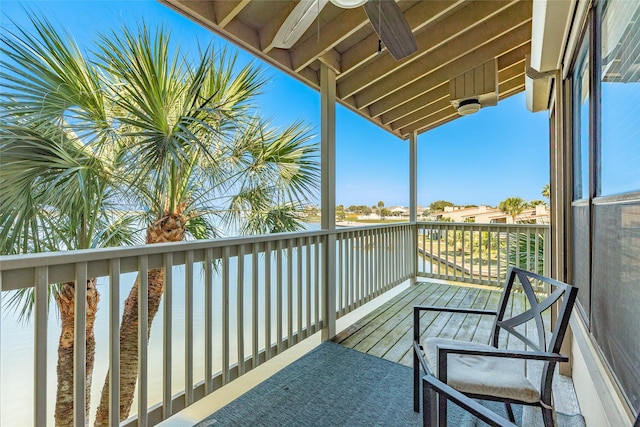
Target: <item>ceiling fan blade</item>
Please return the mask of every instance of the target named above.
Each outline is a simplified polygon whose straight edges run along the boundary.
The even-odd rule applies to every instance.
[[[304,1],[300,1],[293,10],[287,17],[274,37],[273,44],[274,47],[288,49],[292,47],[310,26],[317,17],[319,12],[327,4],[328,0],[308,0]]]
[[[370,0],[364,4],[364,8],[369,19],[375,31],[393,57],[397,60],[407,57],[417,51],[417,46],[416,41],[411,29],[398,5],[392,0]]]

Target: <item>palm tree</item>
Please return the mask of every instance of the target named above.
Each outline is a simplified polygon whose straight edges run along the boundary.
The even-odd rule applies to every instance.
[[[523,210],[528,206],[523,199],[518,197],[510,197],[499,203],[498,208],[502,212],[511,216],[515,224],[517,216],[521,214]]]
[[[544,274],[544,236],[539,233],[510,233],[510,239],[518,242],[514,245],[510,245],[509,248],[501,247],[500,249],[502,253],[506,252],[505,257],[508,262],[502,266],[501,274],[505,274],[509,266],[514,266],[532,271],[538,274]]]
[[[544,198],[549,199],[550,197],[550,186],[549,184],[545,184],[542,189],[541,194]]]
[[[384,207],[384,203],[383,201],[379,201],[377,204],[377,212],[381,219],[384,219],[382,212],[382,210]]]
[[[101,161],[90,153],[76,140],[72,140],[53,126],[35,132],[26,128],[11,126],[4,122],[0,147],[0,180],[5,183],[0,191],[0,240],[3,253],[20,253],[91,248],[134,243],[135,231],[131,216],[108,210],[115,201],[110,187],[110,176]],[[57,385],[55,415],[56,425],[73,425],[73,373],[75,282],[65,282],[49,288],[50,300],[55,300],[61,318],[61,331],[58,350]],[[87,283],[86,328],[86,373],[87,381],[85,406],[89,409],[95,350],[94,324],[98,306],[99,296],[95,278],[88,278]],[[29,289],[14,294],[6,304],[20,311],[20,318],[25,319],[30,316],[33,305],[33,290]]]
[[[301,227],[297,214],[317,186],[319,171],[316,145],[309,144],[310,136],[303,123],[295,123],[281,131],[272,129],[268,123],[252,115],[251,101],[265,83],[260,69],[250,64],[236,72],[235,57],[224,52],[216,53],[210,48],[202,50],[194,66],[177,53],[171,57],[168,33],[161,28],[154,33],[142,27],[136,33],[126,28],[122,32],[101,38],[99,59],[112,74],[120,91],[115,103],[125,114],[119,118],[125,129],[122,133],[122,157],[130,167],[125,175],[132,178],[133,197],[131,202],[148,207],[146,239],[147,244],[182,241],[189,235],[196,238],[215,237],[222,233],[211,216],[216,216],[225,224],[231,224],[245,233],[292,231]],[[131,407],[137,376],[138,350],[137,346],[138,284],[137,280],[126,301],[120,332],[121,341],[120,392],[120,420],[127,419]],[[163,292],[163,269],[153,269],[148,272],[148,315],[150,328],[158,309]],[[109,383],[105,381],[95,425],[105,425],[108,421]]]
[[[45,19],[33,18],[34,34],[22,29],[2,35],[2,128],[1,157],[3,185],[0,194],[0,234],[3,253],[85,248],[133,243],[132,220],[144,221],[147,244],[220,236],[226,224],[245,233],[289,231],[299,228],[298,210],[316,188],[319,174],[317,145],[311,143],[307,126],[298,122],[280,131],[255,115],[251,101],[266,83],[261,70],[251,64],[236,68],[236,57],[224,51],[214,52],[212,46],[199,52],[194,63],[178,53],[169,55],[169,33],[162,28],[153,33],[145,27],[100,36],[97,51],[88,60],[74,43],[63,39]],[[63,317],[56,412],[56,423],[63,425],[72,423],[72,380],[73,328],[73,283],[60,285],[53,294]],[[135,385],[137,358],[137,280],[127,300],[121,326],[121,421],[129,415]],[[99,296],[93,278],[87,282],[87,406],[89,399],[93,361],[93,319]],[[149,326],[156,314],[163,291],[163,269],[149,270]],[[108,381],[104,385],[96,425],[107,423]],[[123,207],[147,212],[142,219],[120,214]],[[28,295],[21,295],[13,300],[29,314]]]
[[[110,151],[99,148],[112,140],[109,115],[104,103],[99,78],[74,44],[68,42],[55,32],[47,21],[32,18],[37,36],[20,29],[2,34],[0,52],[4,58],[0,71],[2,95],[0,106],[1,129],[0,150],[0,238],[0,248],[4,254],[93,248],[135,243],[133,218],[116,209],[118,202],[114,185]],[[62,328],[59,342],[55,415],[56,425],[73,425],[73,375],[75,282],[68,282],[49,287],[49,300],[54,300],[59,310]],[[86,345],[86,406],[88,415],[95,350],[94,324],[99,298],[95,277],[87,279]],[[20,312],[20,318],[25,319],[31,314],[33,303],[32,289],[14,293],[7,304]]]

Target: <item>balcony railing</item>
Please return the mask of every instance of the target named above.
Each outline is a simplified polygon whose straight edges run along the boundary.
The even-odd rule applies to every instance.
[[[52,420],[56,376],[47,361],[56,355],[46,336],[56,329],[48,319],[48,286],[68,282],[82,283],[96,277],[103,296],[99,313],[107,317],[108,343],[103,343],[103,365],[108,368],[110,389],[109,406],[111,414],[119,414],[120,319],[124,298],[139,277],[138,342],[137,403],[125,425],[153,425],[249,371],[321,329],[330,334],[329,326],[341,317],[404,281],[419,276],[501,286],[508,265],[517,264],[529,270],[546,273],[549,226],[540,225],[507,225],[435,223],[420,223],[346,228],[334,231],[319,231],[132,247],[1,257],[0,282],[4,302],[11,292],[29,288],[34,289],[33,350],[33,425],[43,425]],[[145,299],[148,290],[147,271],[158,268],[164,270],[164,296],[152,332]],[[85,371],[85,333],[75,333],[74,373],[74,400],[83,403],[88,380]],[[76,331],[85,331],[86,308],[84,304],[75,304]],[[97,404],[102,376],[97,370],[93,373],[92,412]],[[84,404],[76,404],[74,410],[76,425],[83,425],[87,415]],[[86,287],[75,286],[75,301],[86,300]],[[11,321],[1,313],[2,323]],[[111,419],[111,425],[118,425],[117,417]]]
[[[526,224],[489,224],[431,222],[427,223],[418,223],[418,276],[487,285],[500,286],[504,283],[508,267],[512,265],[544,275],[548,275],[550,238],[548,225]]]
[[[153,425],[249,371],[310,335],[327,327],[338,318],[415,275],[415,225],[400,224],[311,232],[131,247],[2,257],[0,281],[4,301],[10,292],[30,288],[34,290],[33,397],[33,425],[44,425],[52,421],[54,371],[46,361],[57,351],[46,343],[50,332],[48,289],[51,284],[70,282],[86,283],[88,278],[97,278],[103,296],[99,312],[108,314],[108,343],[104,344],[109,372],[111,425],[118,425],[119,402],[120,318],[124,296],[139,277],[137,403],[125,425]],[[95,410],[102,374],[94,373],[92,383],[86,377],[85,304],[74,304],[75,325],[74,348],[74,417],[76,425],[83,425],[88,417],[84,403],[87,384],[93,383],[91,407]],[[148,270],[158,268],[164,270],[164,294],[155,327],[150,335],[151,323],[147,312]],[[86,286],[75,286],[75,300],[86,300]]]

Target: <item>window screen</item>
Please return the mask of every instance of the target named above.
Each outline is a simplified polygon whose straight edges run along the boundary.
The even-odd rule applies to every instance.
[[[628,203],[595,205],[595,221],[591,316],[591,330],[628,399],[634,408],[640,407],[640,237],[640,201]]]

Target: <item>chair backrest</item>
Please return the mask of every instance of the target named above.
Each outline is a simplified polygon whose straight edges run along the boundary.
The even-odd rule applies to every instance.
[[[578,289],[568,284],[515,267],[511,267],[508,273],[495,320],[490,343],[497,348],[501,329],[518,338],[530,348],[539,351],[548,351],[557,353],[560,349]],[[530,306],[527,310],[512,317],[506,316],[509,299],[516,283],[516,279],[518,279]],[[542,314],[545,311],[562,298],[562,303],[558,311],[558,316],[549,340],[547,335]],[[532,279],[549,285],[549,295],[539,302],[532,283]],[[535,333],[533,337],[529,337],[516,330],[516,327],[533,320],[535,327]]]
[[[531,349],[543,352],[559,353],[569,321],[578,290],[577,288],[562,282],[515,267],[511,267],[508,273],[495,320],[490,343],[495,347],[498,347],[500,331],[502,330],[521,340]],[[512,317],[505,317],[510,296],[516,283],[517,278],[531,307],[527,310]],[[542,313],[548,309],[559,300],[561,301],[550,337],[547,339]],[[546,390],[550,385],[556,362],[545,362],[542,373],[542,395],[550,393],[550,389]],[[539,301],[531,281],[539,281],[549,286],[549,294],[543,300]],[[514,328],[532,320],[535,325],[535,332],[534,337],[527,337]]]

